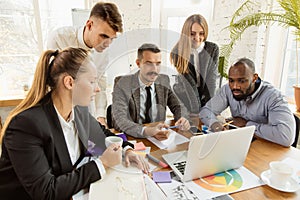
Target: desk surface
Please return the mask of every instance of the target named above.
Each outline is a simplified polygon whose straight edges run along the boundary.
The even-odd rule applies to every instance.
[[[0,97],[0,107],[16,106],[24,99],[24,96],[10,96],[6,97]]]
[[[249,152],[244,165],[247,168],[259,177],[261,173],[269,168],[269,162],[276,160],[282,160],[285,158],[290,157],[299,161],[300,161],[300,150],[293,147],[287,148],[281,146],[267,141],[262,139],[257,139],[251,144]],[[264,185],[259,187],[231,194],[232,197],[237,200],[254,199],[300,199],[300,190],[295,193],[287,193],[278,191],[273,189],[266,185]],[[147,146],[151,146],[151,154],[157,158],[162,159],[162,155],[166,153],[171,152],[187,149],[188,143],[181,144],[172,149],[163,150],[159,149],[146,139],[138,139],[130,137],[128,139],[134,139],[138,141],[142,141]],[[185,133],[185,136],[191,137],[191,134]]]

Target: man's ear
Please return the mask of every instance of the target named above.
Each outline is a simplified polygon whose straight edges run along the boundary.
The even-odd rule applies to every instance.
[[[68,75],[64,77],[63,80],[64,87],[70,90],[73,88],[74,80],[70,75]]]
[[[86,29],[90,30],[93,23],[94,22],[90,19],[88,19],[85,26],[86,26]]]
[[[256,82],[258,78],[258,74],[256,73],[253,74],[253,78],[252,82],[255,83]]]
[[[136,63],[138,67],[139,69],[140,67],[140,59],[136,59]]]

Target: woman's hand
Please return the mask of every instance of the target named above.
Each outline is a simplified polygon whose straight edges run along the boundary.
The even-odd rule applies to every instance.
[[[122,147],[121,147],[117,144],[111,144],[111,145],[107,147],[107,148],[99,158],[104,166],[107,167],[112,167],[121,163],[122,161]]]
[[[141,169],[144,173],[148,174],[149,170],[149,165],[147,161],[141,156],[136,154],[137,153],[134,153],[132,149],[128,149],[125,153],[125,164],[127,168],[130,164],[132,164],[136,165],[137,168]]]

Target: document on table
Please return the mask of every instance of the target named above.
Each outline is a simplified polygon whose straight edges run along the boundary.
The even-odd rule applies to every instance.
[[[198,197],[201,197],[201,199],[208,199],[216,197],[222,195],[235,192],[246,190],[252,188],[257,187],[264,184],[259,177],[243,166],[237,169],[234,169],[219,173],[206,177],[187,182],[185,182],[185,186],[191,191]]]
[[[184,200],[193,199],[219,199],[215,197],[219,197],[225,195],[225,197],[231,198],[228,196],[226,194],[240,191],[245,190],[259,186],[263,184],[259,177],[258,177],[246,168],[241,166],[241,168],[215,174],[211,176],[206,177],[187,182],[182,183],[173,179],[171,183],[157,183],[162,190],[167,196],[169,200],[178,199]]]
[[[121,200],[143,199],[147,199],[147,191],[146,191],[144,179],[142,171],[135,167],[130,166],[126,167],[122,164],[116,166],[112,168],[108,168],[106,171],[106,175],[101,179],[91,184],[89,194],[89,200],[107,199],[108,200],[123,199]]]
[[[144,175],[144,179],[145,185],[146,190],[148,199],[146,200],[167,200],[167,198],[165,194],[163,192],[158,186],[148,175]]]
[[[100,199],[113,200],[128,200],[139,199],[156,200],[158,199],[163,200],[167,199],[165,195],[155,182],[147,175],[143,174],[141,170],[140,170],[135,167],[126,167],[122,164],[121,164],[114,167],[107,169],[107,173],[104,178],[95,182],[91,184],[89,194],[89,200],[96,200]]]
[[[155,145],[161,149],[165,149],[169,147],[178,145],[189,141],[189,139],[178,133],[170,129],[170,134],[168,138],[168,139],[161,141],[158,140],[153,137],[146,138],[150,141]]]

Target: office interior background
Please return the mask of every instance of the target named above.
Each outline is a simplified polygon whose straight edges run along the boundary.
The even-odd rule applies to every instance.
[[[163,55],[161,72],[169,75],[172,82],[172,76],[176,71],[169,61],[169,52],[179,38],[182,25],[187,17],[192,14],[199,13],[207,19],[209,26],[208,40],[217,43],[220,47],[229,41],[229,32],[225,27],[229,25],[233,12],[246,0],[125,0],[114,0],[106,2],[113,2],[117,4],[123,16],[124,33],[119,35],[109,47],[109,64],[106,71],[108,84],[107,92],[110,103],[114,76],[135,72],[137,67],[135,63],[137,49],[143,42],[152,42],[161,47]],[[25,90],[30,88],[37,61],[42,51],[46,49],[47,36],[55,29],[64,26],[83,26],[88,18],[91,7],[98,1],[94,0],[0,0],[0,76],[0,99],[7,99],[25,96]],[[261,78],[273,84],[285,95],[289,102],[293,104],[294,94],[292,85],[296,83],[296,50],[295,39],[291,29],[281,27],[275,24],[249,28],[235,46],[230,59],[230,63],[241,57],[248,57],[255,62],[257,72]],[[258,0],[254,7],[255,11],[269,11],[279,9],[278,5],[276,0],[270,0],[262,1]],[[3,121],[13,107],[0,107],[0,115]]]

